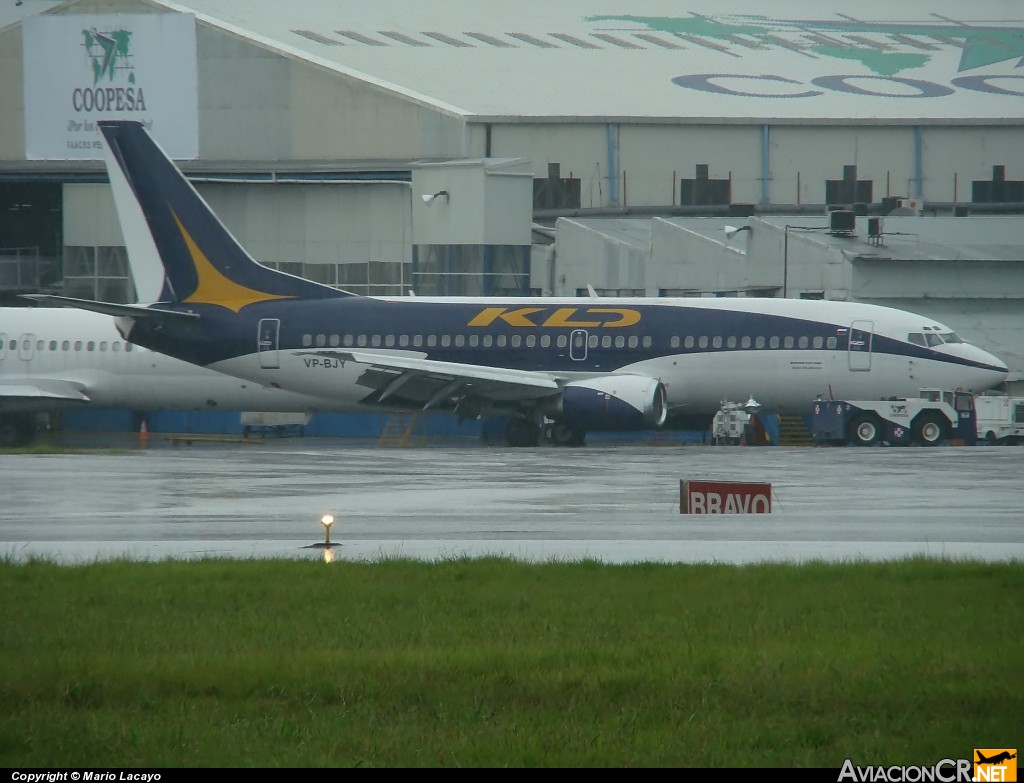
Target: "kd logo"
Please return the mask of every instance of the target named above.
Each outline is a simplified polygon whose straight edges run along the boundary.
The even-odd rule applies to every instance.
[[[1017,749],[979,749],[975,748],[974,771],[973,780],[979,783],[1015,783],[1017,779]]]

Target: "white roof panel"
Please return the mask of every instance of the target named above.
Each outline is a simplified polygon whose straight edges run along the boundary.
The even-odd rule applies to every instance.
[[[1016,0],[924,0],[914,3],[866,0],[853,4],[802,0],[733,0],[723,12],[721,2],[664,0],[523,0],[499,5],[471,0],[416,1],[410,0],[304,0],[288,4],[276,0],[185,0],[161,3],[175,10],[194,11],[200,20],[253,37],[274,48],[321,63],[473,119],[511,121],[517,118],[719,122],[800,121],[917,122],[940,121],[1024,123],[1024,4]]]

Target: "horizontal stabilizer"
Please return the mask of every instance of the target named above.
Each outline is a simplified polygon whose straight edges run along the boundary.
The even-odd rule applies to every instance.
[[[76,308],[118,317],[145,318],[169,318],[190,319],[199,318],[198,314],[190,312],[173,311],[163,310],[153,306],[99,302],[68,297],[39,294],[22,294],[22,298],[53,305]]]

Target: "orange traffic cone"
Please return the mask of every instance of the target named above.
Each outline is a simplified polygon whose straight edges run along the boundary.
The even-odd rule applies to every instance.
[[[139,433],[139,441],[141,445],[145,446],[148,442],[149,436],[147,424],[144,419],[141,423]]]

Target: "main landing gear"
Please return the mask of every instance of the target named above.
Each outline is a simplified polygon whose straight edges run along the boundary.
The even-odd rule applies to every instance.
[[[586,432],[580,428],[562,421],[548,422],[542,426],[530,418],[519,416],[510,419],[505,428],[505,440],[508,445],[514,447],[534,447],[539,446],[543,435],[544,440],[558,446],[576,447],[584,445]]]

